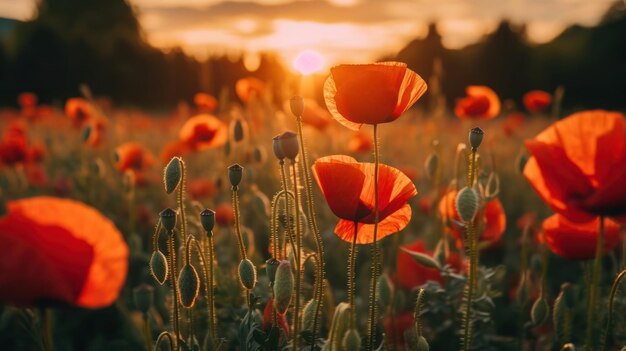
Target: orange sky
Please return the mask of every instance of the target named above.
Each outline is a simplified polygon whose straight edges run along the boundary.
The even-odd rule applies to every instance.
[[[338,62],[360,62],[374,60],[382,55],[396,52],[410,40],[425,35],[428,22],[436,19],[445,44],[449,47],[461,47],[475,41],[493,29],[501,18],[527,23],[530,39],[539,42],[550,40],[566,26],[573,23],[593,26],[614,0],[358,0],[238,0],[234,1],[216,0],[130,0],[137,10],[142,25],[149,41],[156,46],[164,48],[180,45],[188,52],[199,57],[205,57],[211,54],[249,52],[246,62],[253,69],[257,61],[256,53],[263,51],[275,51],[286,61],[292,63],[304,50],[311,56],[306,61],[322,70]],[[0,0],[0,17],[26,19],[32,16],[36,0]]]

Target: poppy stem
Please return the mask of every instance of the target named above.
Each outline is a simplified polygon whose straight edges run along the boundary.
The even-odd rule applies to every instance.
[[[356,261],[356,257],[358,253],[358,249],[356,245],[357,234],[358,230],[358,223],[354,221],[354,226],[355,228],[352,242],[350,248],[349,256],[348,277],[348,300],[350,307],[351,311],[350,322],[350,329],[355,329],[356,321],[356,313],[354,300],[355,290]]]
[[[287,234],[294,250],[294,255],[296,254],[295,249],[293,246],[293,239],[294,235],[292,226],[290,213],[291,209],[289,199],[289,195],[287,178],[284,161],[282,159],[280,162],[281,176],[282,184],[285,200],[285,214],[287,230]],[[297,203],[297,198],[294,194],[294,202]],[[296,255],[296,263],[299,264],[299,259]],[[295,217],[300,216],[297,211]],[[286,244],[284,241],[283,244],[286,248]],[[294,183],[294,189],[296,184]]]
[[[240,211],[239,206],[238,187],[233,185],[232,190],[232,200],[234,215],[234,225],[238,242],[238,246],[240,255],[240,260],[247,259],[247,255],[240,226]],[[247,290],[244,287],[244,291],[246,299],[246,304],[250,306],[250,296]]]
[[[593,264],[592,273],[587,311],[587,322],[585,342],[585,350],[593,350],[594,341],[593,334],[596,304],[597,300],[598,288],[601,272],[601,263],[604,250],[604,231],[605,221],[604,216],[600,216],[599,225],[598,237],[595,256]]]
[[[146,351],[152,351],[152,340],[149,322],[149,316],[146,312],[143,316],[144,327],[143,330],[146,347]]]
[[[376,331],[377,319],[376,314],[377,310],[376,301],[376,287],[378,272],[378,250],[377,237],[379,218],[378,176],[379,170],[379,158],[377,124],[374,124],[373,128],[374,148],[374,161],[375,165],[374,174],[374,226],[372,248],[371,280],[369,309],[369,337],[368,350],[371,351],[374,349],[376,342]]]
[[[208,260],[205,256],[199,242],[192,236],[189,237],[186,243],[186,248],[188,265],[191,258],[191,244],[193,243],[198,253],[201,263],[201,265],[205,280],[205,297],[208,311],[209,327],[209,334],[212,342],[215,335],[215,327],[214,308],[213,291],[214,287],[213,282],[213,255],[211,242],[212,240],[212,232],[207,234],[209,243],[205,242],[205,249],[209,255]]]
[[[174,240],[174,233],[170,231],[168,239],[168,252],[170,268],[170,282],[171,284],[173,297],[172,302],[173,311],[172,312],[172,322],[177,345],[180,338],[179,329],[179,322],[178,299],[178,289],[176,275],[177,277],[176,260],[176,250]]]
[[[180,182],[178,188],[178,202],[179,210],[181,218],[181,232],[183,243],[187,240],[186,221],[186,216],[185,211],[184,198],[186,179],[186,170],[184,161],[180,157],[180,161],[181,175]]]
[[[52,309],[48,308],[41,309],[43,320],[42,332],[42,336],[44,347],[46,351],[54,351],[53,326],[53,313]]]
[[[300,163],[304,177],[305,193],[307,199],[308,219],[309,224],[313,233],[316,247],[316,253],[318,258],[316,261],[316,284],[313,297],[316,301],[315,310],[313,321],[313,336],[311,339],[311,349],[314,348],[319,318],[323,302],[323,295],[325,278],[324,259],[324,253],[322,239],[317,224],[314,205],[314,199],[311,184],[312,180],[309,171],[309,164],[307,158],[307,151],[304,138],[302,124],[302,117],[297,115],[296,119],[298,131],[298,137],[300,144],[301,155],[302,159]]]
[[[293,185],[295,198],[295,209],[296,213],[295,218],[296,240],[296,250],[295,254],[296,260],[296,277],[295,288],[294,319],[293,324],[294,324],[293,347],[294,351],[298,351],[298,345],[300,328],[300,301],[302,277],[301,255],[302,251],[302,233],[300,225],[300,211],[299,194],[297,176],[297,169],[295,160],[292,160]]]
[[[468,241],[470,260],[469,280],[466,289],[466,302],[463,321],[463,331],[464,335],[463,342],[463,350],[466,351],[470,350],[472,342],[472,309],[474,289],[478,264],[477,243],[475,222],[472,220],[466,223],[466,232]],[[477,150],[472,147],[470,158],[470,163],[467,178],[467,186],[472,189],[475,177],[476,167],[476,156]]]
[[[214,281],[214,250],[215,252],[213,233],[207,233],[208,249],[207,248],[208,257],[207,261],[209,266],[208,273],[208,278],[206,290],[208,291],[208,299],[207,303],[209,306],[209,329],[211,337],[214,340],[216,336],[216,320],[215,311],[214,290],[215,286]]]
[[[617,276],[614,281],[612,285],[609,297],[608,313],[606,325],[604,332],[603,337],[602,343],[599,349],[601,351],[605,350],[610,338],[611,330],[611,326],[613,314],[613,310],[615,297],[621,283],[621,281],[626,275],[626,270],[622,270]]]

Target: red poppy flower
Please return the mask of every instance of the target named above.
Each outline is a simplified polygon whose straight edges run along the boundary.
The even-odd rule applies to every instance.
[[[524,167],[524,175],[544,201],[555,211],[576,222],[590,221],[596,216],[604,216],[613,217],[620,221],[626,220],[626,187],[623,182],[626,177],[626,141],[624,117],[622,113],[596,110],[576,113],[553,124],[531,140],[526,141],[526,146],[532,155]]]
[[[353,134],[348,143],[347,147],[349,152],[354,153],[368,153],[373,151],[374,146],[373,139],[369,136],[370,135],[360,131]]]
[[[180,140],[186,143],[194,150],[203,150],[223,145],[227,141],[228,135],[227,128],[223,122],[211,115],[206,114],[202,114],[193,117],[186,121],[179,133]]]
[[[0,219],[0,236],[5,252],[0,257],[0,286],[0,302],[20,305],[36,305],[50,303],[62,303],[91,308],[108,306],[116,300],[125,280],[127,271],[128,249],[122,236],[113,223],[96,210],[82,203],[71,200],[48,197],[35,197],[7,202],[8,215]]]
[[[506,228],[506,216],[501,202],[497,198],[490,201],[485,205],[483,210],[484,214],[484,230],[482,231],[481,240],[493,244],[499,242]],[[440,215],[444,222],[448,222],[452,220],[459,222],[461,221],[456,209],[456,204],[457,190],[452,190],[443,196],[440,201],[438,206]],[[451,234],[457,239],[463,239],[464,228],[452,223],[449,227]]]
[[[528,111],[532,113],[536,113],[541,112],[551,105],[552,101],[552,95],[544,91],[538,90],[534,90],[525,94],[523,98],[523,102]]]
[[[550,250],[556,254],[568,259],[577,260],[591,259],[595,257],[595,253],[599,232],[599,217],[589,222],[579,223],[574,223],[559,214],[556,214],[544,220],[542,227],[542,239]],[[620,225],[613,221],[606,219],[604,229],[604,254],[608,253],[614,249],[619,242],[620,236]]]
[[[218,103],[216,98],[208,94],[204,93],[198,93],[194,95],[194,102],[197,108],[202,111],[212,113],[217,107],[217,103]]]
[[[500,112],[501,107],[499,98],[493,90],[486,86],[468,86],[466,89],[467,96],[456,101],[455,113],[458,118],[463,119],[483,120],[495,118]]]
[[[331,68],[331,75],[326,81],[324,87],[324,95],[327,107],[335,119],[349,129],[358,130],[364,123],[372,125],[391,122],[397,119],[407,110],[425,93],[427,86],[424,80],[418,74],[407,68],[406,63],[394,62],[380,62],[380,63],[356,65],[341,65]]]
[[[525,119],[523,114],[518,112],[513,112],[507,116],[504,120],[502,124],[502,128],[505,135],[510,136],[512,135],[522,127]]]
[[[265,88],[265,84],[260,80],[256,78],[252,77],[247,77],[238,80],[235,85],[235,92],[242,102],[246,103],[250,102],[253,98],[257,98],[262,95]]]
[[[190,147],[186,142],[175,140],[176,141],[169,142],[163,147],[159,156],[160,160],[165,164],[169,163],[170,160],[174,157],[181,157],[192,151]]]
[[[205,199],[212,196],[216,194],[216,187],[213,181],[208,179],[196,179],[188,181],[187,187],[187,191],[190,195],[192,199],[196,200],[200,200]]]
[[[75,127],[81,127],[86,121],[90,119],[94,112],[93,107],[90,102],[84,99],[80,98],[71,98],[67,100],[65,107],[65,112],[68,117],[72,122]]]
[[[371,163],[360,163],[350,157],[342,155],[335,155],[318,159],[312,167],[315,178],[332,212],[341,219],[335,228],[335,233],[344,241],[352,242],[355,231],[355,222],[358,223],[356,244],[368,244],[373,242],[374,216],[374,189],[373,185],[375,165]],[[411,208],[406,202],[418,193],[416,188],[407,176],[397,169],[380,163],[379,168],[379,220],[377,240],[402,230],[408,223],[411,217]]]
[[[234,223],[234,214],[233,209],[230,203],[223,203],[215,208],[215,219],[217,224],[221,226],[228,226]]]
[[[273,322],[273,309],[274,311],[273,303],[273,299],[269,299],[269,300],[264,309],[263,318],[262,323],[264,331],[269,332]],[[284,332],[286,336],[289,336],[289,326],[286,317],[282,314],[276,311],[278,325]]]
[[[31,108],[36,106],[38,101],[37,96],[36,94],[29,92],[24,92],[18,95],[18,104],[19,104],[21,108]]]
[[[138,143],[130,142],[118,146],[114,154],[115,168],[121,172],[124,172],[128,170],[132,170],[136,172],[140,172],[150,167],[153,162],[153,156]]]
[[[27,142],[25,138],[17,137],[4,138],[4,139],[0,141],[0,162],[5,165],[14,165],[27,162],[28,160],[29,153]]]
[[[85,137],[86,137],[85,142],[88,145],[95,148],[102,144],[105,139],[106,135],[106,131],[108,127],[108,121],[104,118],[93,118],[88,124]]]

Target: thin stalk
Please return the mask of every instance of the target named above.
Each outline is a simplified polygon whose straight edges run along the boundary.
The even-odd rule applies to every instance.
[[[144,325],[143,332],[147,351],[152,351],[152,339],[150,330],[148,313],[145,313],[143,317],[144,321]]]
[[[292,245],[294,245],[293,242],[294,235],[293,230],[291,223],[290,209],[291,209],[289,201],[289,196],[285,195],[284,197],[285,205],[285,215],[287,227],[287,234]],[[288,187],[289,187],[286,173],[284,160],[281,160],[280,163],[281,179],[283,190],[284,192],[288,193]],[[299,213],[297,210],[294,219],[299,218]],[[297,197],[294,196],[294,202],[297,203]],[[297,258],[297,262],[299,265],[299,258]],[[294,183],[294,188],[296,188],[296,183]],[[294,246],[294,255],[296,254]],[[286,247],[285,243],[282,244]]]
[[[374,178],[374,226],[372,248],[371,282],[370,298],[369,305],[369,337],[368,350],[371,351],[374,349],[376,341],[376,336],[375,336],[377,320],[376,315],[377,310],[376,301],[376,291],[378,256],[377,237],[379,217],[378,179],[379,167],[379,151],[377,130],[377,126],[375,123],[373,127],[374,149],[374,161],[375,165]]]
[[[604,351],[608,343],[611,332],[611,327],[613,312],[614,300],[616,295],[622,279],[626,276],[626,270],[622,270],[618,275],[614,281],[610,293],[609,298],[608,313],[606,325],[602,342],[601,346],[599,349],[600,351]]]
[[[172,318],[172,322],[175,336],[177,341],[180,339],[179,326],[178,294],[177,276],[176,261],[176,251],[174,241],[174,233],[170,232],[168,240],[168,252],[170,268],[170,282],[171,284],[173,297],[172,302],[173,309]]]
[[[298,132],[302,161],[300,163],[304,177],[305,191],[307,202],[309,224],[314,237],[318,259],[316,261],[316,288],[314,291],[314,298],[317,302],[313,322],[313,335],[310,347],[313,348],[315,342],[320,313],[323,303],[322,299],[325,279],[324,260],[324,253],[322,239],[317,224],[314,206],[314,199],[311,184],[312,180],[310,175],[309,164],[307,158],[307,150],[305,145],[305,141],[302,129],[302,119],[300,115],[296,117]]]
[[[213,287],[213,255],[211,242],[208,246],[207,250],[209,254],[209,258],[207,259],[198,241],[191,236],[190,235],[186,243],[187,260],[187,264],[190,264],[191,256],[191,244],[193,243],[197,251],[199,257],[201,261],[201,265],[205,280],[205,297],[208,311],[209,329],[210,337],[215,338],[215,315],[214,310]],[[212,241],[212,233],[208,238],[209,241]]]
[[[297,178],[297,168],[296,168],[295,160],[292,161],[293,179],[293,183],[295,199],[295,209],[296,213],[295,217],[296,239],[296,250],[295,254],[297,267],[296,268],[295,296],[294,311],[294,320],[293,351],[298,351],[299,344],[298,346],[300,327],[300,301],[302,277],[301,255],[302,251],[302,233],[300,225],[300,211],[299,194]]]
[[[355,227],[353,239],[350,248],[349,256],[348,277],[348,299],[351,311],[350,320],[350,329],[355,329],[356,321],[356,313],[354,300],[355,290],[356,263],[356,258],[358,251],[356,244],[356,241],[358,229],[357,221],[354,224]]]
[[[605,221],[604,216],[600,216],[598,239],[596,246],[595,258],[593,263],[591,283],[589,289],[590,289],[587,310],[587,324],[585,338],[585,350],[593,350],[594,341],[593,338],[593,334],[598,288],[601,272],[601,264],[604,248],[604,229]]]
[[[43,314],[43,342],[46,351],[54,351],[53,326],[53,312],[51,308],[46,308],[42,310]]]
[[[232,192],[232,199],[234,214],[234,225],[238,242],[238,247],[241,261],[247,258],[247,255],[240,227],[240,217],[239,219],[240,211],[239,206],[238,187],[233,187]]]
[[[214,341],[217,335],[216,326],[216,317],[214,295],[215,282],[214,281],[214,274],[215,248],[214,243],[213,232],[208,235],[208,250],[209,274],[209,280],[208,284],[209,296],[210,300],[206,302],[209,304],[209,330]]]
[[[160,348],[159,348],[161,343],[164,338],[168,338],[169,339],[170,347],[170,351],[174,351],[174,340],[170,332],[162,332],[158,337],[155,343],[155,350],[160,350]]]
[[[181,179],[178,188],[178,205],[181,218],[181,222],[180,226],[183,243],[186,242],[187,237],[187,233],[186,226],[187,225],[186,218],[184,202],[184,198],[186,179],[186,171],[185,164],[182,159],[180,159],[181,175]]]
[[[466,351],[470,350],[472,339],[472,326],[471,322],[472,316],[472,308],[474,289],[478,262],[476,230],[474,221],[466,222],[466,230],[469,241],[470,266],[469,279],[467,287],[466,303],[463,322],[463,330],[464,334],[463,345],[463,350]],[[476,162],[476,149],[472,149],[471,154],[471,159],[469,169],[467,176],[467,186],[471,188],[475,178]]]

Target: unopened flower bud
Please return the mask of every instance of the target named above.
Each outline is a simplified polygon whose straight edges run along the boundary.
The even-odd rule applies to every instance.
[[[342,345],[345,351],[346,350],[360,350],[361,348],[361,338],[357,330],[353,328],[350,328],[345,334],[342,340]]]
[[[470,129],[469,137],[469,141],[470,145],[472,148],[472,150],[477,150],[481,144],[484,136],[484,132],[481,128],[477,127]]]
[[[282,150],[281,145],[281,140],[278,138],[282,135],[278,135],[272,138],[272,146],[273,152],[276,158],[281,161],[284,160],[285,156]]]
[[[391,281],[389,279],[386,274],[383,274],[378,277],[376,288],[377,286],[377,299],[381,306],[385,307],[389,305],[391,301],[392,291]]]
[[[181,305],[186,308],[192,308],[198,295],[200,285],[199,280],[198,274],[195,268],[190,264],[185,264],[181,270],[178,279],[179,292]]]
[[[312,331],[315,318],[315,314],[317,309],[317,301],[314,299],[310,299],[305,305],[302,311],[302,330],[308,330]]]
[[[278,145],[284,157],[288,158],[293,161],[297,156],[299,152],[299,148],[298,137],[296,133],[290,131],[286,131],[276,137]]]
[[[540,296],[535,302],[532,307],[531,312],[531,319],[534,326],[538,326],[543,324],[548,318],[550,311],[549,307],[545,299]]]
[[[280,266],[280,261],[274,258],[271,258],[266,261],[266,272],[269,280],[272,285],[275,281],[276,274],[279,264]]]
[[[214,227],[215,223],[215,211],[212,210],[207,208],[200,213],[200,221],[202,226],[205,231],[209,236],[212,235],[212,231]]]
[[[164,171],[164,178],[165,190],[167,194],[171,194],[178,186],[181,180],[182,174],[181,159],[178,157],[173,157],[170,161],[166,167]]]
[[[260,145],[256,145],[258,146],[255,146],[252,152],[252,157],[255,162],[261,164],[265,162],[266,156],[266,152],[264,147]]]
[[[234,142],[241,142],[245,137],[245,121],[242,121],[244,120],[238,118],[232,122],[232,138]]]
[[[242,178],[243,172],[243,167],[236,163],[228,167],[228,177],[232,187],[234,188],[238,186],[240,183]]]
[[[154,289],[151,285],[143,284],[133,289],[133,300],[136,308],[145,315],[147,314],[150,308],[153,304],[154,298]]]
[[[167,233],[172,233],[172,232],[176,226],[177,218],[177,212],[174,210],[170,208],[166,208],[160,213],[161,223],[164,228],[169,232]]]
[[[157,282],[161,285],[163,285],[168,275],[168,267],[166,258],[164,254],[159,250],[153,252],[149,262],[150,270],[151,274]]]
[[[418,338],[416,350],[419,351],[429,351],[429,345],[427,341],[423,336],[419,336]]]
[[[257,278],[256,275],[256,269],[253,263],[248,259],[244,259],[240,262],[238,270],[240,282],[243,287],[248,290],[251,290],[255,288]]]
[[[291,264],[285,260],[280,262],[276,272],[273,290],[274,290],[275,306],[276,310],[283,315],[287,310],[290,303],[293,290],[294,278],[291,268]]]
[[[439,158],[438,154],[433,152],[427,158],[425,162],[425,166],[426,174],[429,179],[434,179],[437,173],[439,165]]]
[[[456,208],[460,218],[466,223],[472,222],[474,218],[477,213],[479,205],[479,196],[477,192],[474,188],[464,187],[458,192],[455,203],[456,204]]]
[[[291,111],[294,115],[298,117],[302,116],[304,109],[304,100],[302,96],[292,96],[290,100],[290,107]]]

